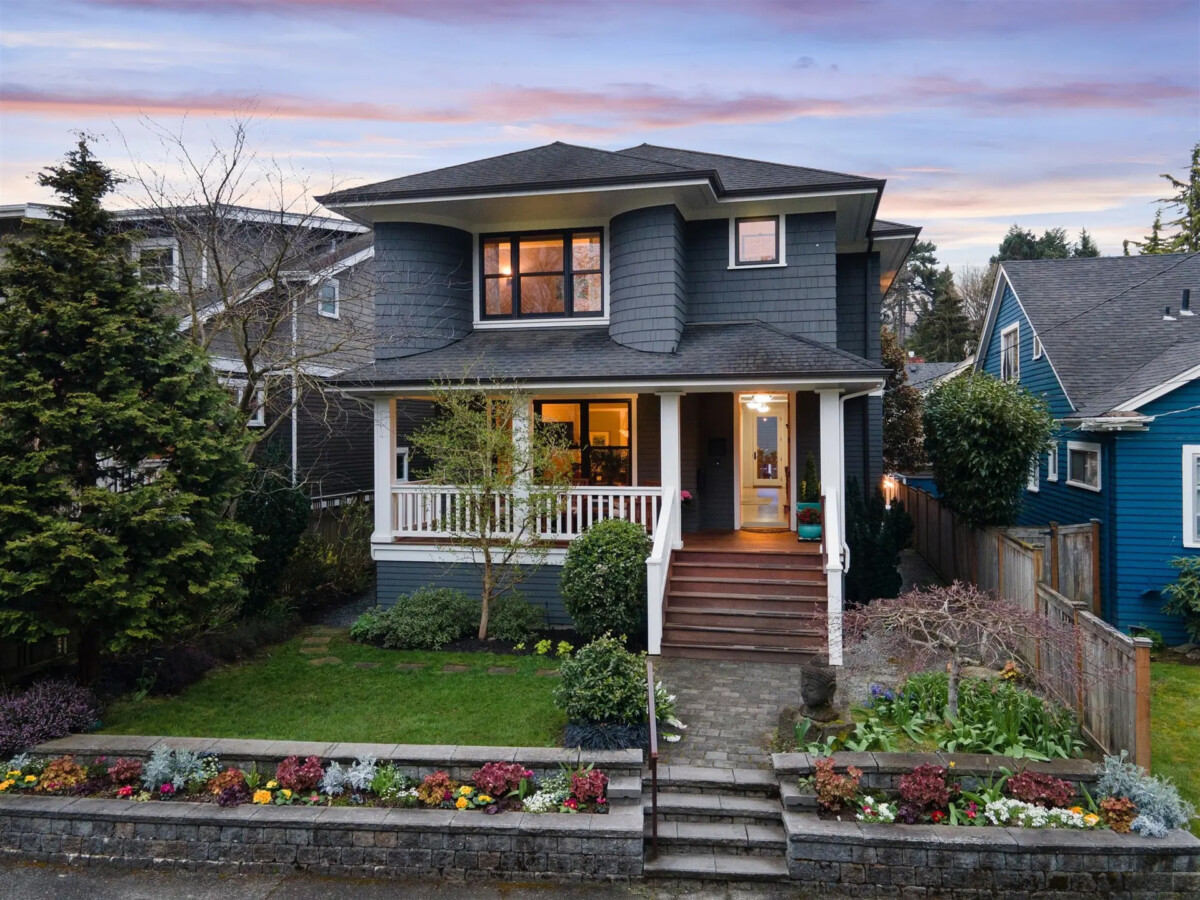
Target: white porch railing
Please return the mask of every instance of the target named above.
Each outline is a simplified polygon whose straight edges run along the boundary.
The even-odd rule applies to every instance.
[[[662,504],[662,490],[658,488],[636,487],[602,487],[582,486],[558,493],[552,498],[534,498],[544,508],[536,515],[534,524],[540,537],[549,540],[572,540],[594,523],[608,519],[622,519],[643,525],[651,535],[655,533]],[[482,514],[457,487],[426,484],[393,485],[392,492],[393,537],[448,538],[479,531],[476,517]],[[516,502],[511,494],[496,494],[486,515],[490,518],[490,531],[498,538],[510,537],[520,526]]]
[[[647,597],[648,649],[650,654],[657,655],[661,652],[664,612],[664,602],[668,585],[673,541],[672,535],[674,520],[679,514],[679,492],[671,488],[663,504],[658,528],[653,533],[654,538],[651,553],[647,560]]]

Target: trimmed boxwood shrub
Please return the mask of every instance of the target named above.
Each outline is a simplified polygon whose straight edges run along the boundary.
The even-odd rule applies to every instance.
[[[351,626],[351,638],[360,642],[376,644],[391,649],[437,650],[474,632],[479,616],[479,602],[454,589],[427,586],[418,589],[410,595],[401,595],[392,607],[385,609],[374,608],[363,613]]]
[[[652,550],[652,541],[642,525],[622,520],[605,520],[590,527],[569,545],[561,578],[561,591],[565,605],[578,631],[586,637],[598,637],[604,634],[637,634],[643,630],[646,600],[646,560]]]
[[[543,608],[530,603],[518,592],[513,591],[503,595],[492,602],[489,614],[489,638],[513,642],[526,642],[539,633],[545,626],[545,612]]]

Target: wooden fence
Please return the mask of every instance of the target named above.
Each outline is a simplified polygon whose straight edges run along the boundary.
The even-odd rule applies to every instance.
[[[1150,767],[1150,639],[1126,636],[1100,618],[1100,529],[1097,521],[1075,525],[1052,524],[1048,529],[970,529],[926,491],[900,484],[896,495],[914,520],[914,547],[944,580],[969,582],[1049,618],[1055,625],[1070,627],[1074,642],[1026,648],[1027,663],[1035,668],[1040,680],[1059,701],[1075,710],[1086,738],[1109,755],[1126,749],[1139,765]]]

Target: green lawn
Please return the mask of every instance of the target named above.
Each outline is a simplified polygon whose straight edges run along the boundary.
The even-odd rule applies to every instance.
[[[104,733],[326,741],[527,746],[555,746],[566,718],[552,703],[551,692],[558,679],[535,674],[557,664],[545,657],[385,650],[350,642],[345,631],[332,634],[327,651],[307,656],[300,652],[306,634],[267,649],[255,661],[216,670],[175,698],[116,702],[107,710]],[[518,669],[512,674],[487,674],[487,668],[497,666]],[[316,666],[310,661],[325,654],[341,662]],[[468,672],[442,673],[445,665],[469,665]],[[396,670],[401,663],[426,665],[419,671]],[[376,669],[355,668],[357,662],[380,663]]]
[[[1152,666],[1152,768],[1154,773],[1171,777],[1184,797],[1200,808],[1200,743],[1197,739],[1200,727],[1200,667],[1168,662],[1154,662]],[[1192,832],[1200,837],[1200,820],[1193,820]]]

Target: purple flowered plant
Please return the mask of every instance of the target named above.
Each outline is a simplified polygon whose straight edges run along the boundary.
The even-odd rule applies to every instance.
[[[99,708],[94,695],[90,691],[64,679],[49,679],[35,684],[23,692],[0,695],[0,757],[7,757],[43,742],[90,729],[97,721]]]

